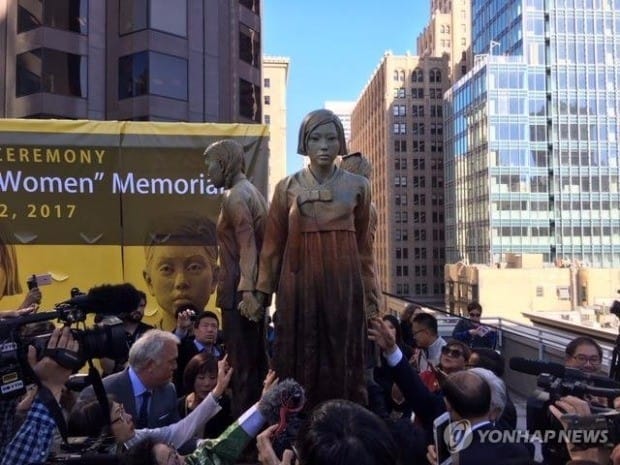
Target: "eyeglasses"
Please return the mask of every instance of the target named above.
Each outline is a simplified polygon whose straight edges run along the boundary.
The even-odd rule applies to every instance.
[[[413,334],[414,336],[421,332],[426,331],[426,328],[424,328],[413,332]]]
[[[474,318],[476,318],[481,317],[481,313],[469,313],[469,317]]]
[[[578,354],[578,355],[571,357],[576,360],[581,364],[585,365],[589,362],[590,364],[594,366],[602,364],[601,363],[601,359],[597,356],[593,356],[589,357],[582,354]]]
[[[460,350],[456,349],[451,349],[445,346],[441,348],[441,353],[444,355],[448,355],[448,356],[456,358],[460,357],[464,357],[464,353]]]

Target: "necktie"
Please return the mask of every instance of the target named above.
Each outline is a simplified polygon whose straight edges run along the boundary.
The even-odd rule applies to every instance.
[[[138,416],[137,428],[148,428],[148,405],[151,394],[150,391],[145,391],[141,396],[142,400]]]

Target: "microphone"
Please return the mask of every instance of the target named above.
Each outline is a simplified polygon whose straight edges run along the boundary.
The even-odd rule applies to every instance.
[[[578,380],[592,383],[599,387],[612,388],[620,388],[620,383],[606,377],[582,372],[578,369],[566,367],[561,364],[553,362],[547,362],[539,360],[530,360],[519,357],[511,357],[509,363],[509,367],[513,370],[523,373],[537,376],[544,373],[559,378],[567,378],[573,380]]]
[[[272,436],[272,445],[277,456],[282,459],[285,449],[291,449],[303,422],[299,412],[303,409],[306,399],[303,387],[296,381],[292,379],[286,379],[281,382],[270,389],[261,399],[258,404],[257,409],[263,416],[269,425],[279,424]]]
[[[305,403],[305,393],[303,387],[296,381],[290,378],[282,381],[275,385],[262,397],[257,406],[259,411],[270,426],[281,421],[283,413],[287,414],[301,410]]]
[[[77,308],[87,313],[93,313],[105,315],[118,315],[132,312],[137,308],[141,300],[141,296],[138,290],[132,285],[128,283],[113,285],[108,284],[91,288],[87,294],[76,296],[60,304],[62,306],[69,306]]]

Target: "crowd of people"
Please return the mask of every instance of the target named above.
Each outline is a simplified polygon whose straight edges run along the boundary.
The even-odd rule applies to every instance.
[[[506,364],[496,330],[481,323],[482,307],[473,301],[449,338],[440,336],[436,316],[409,304],[400,315],[380,315],[380,290],[373,250],[378,215],[371,197],[369,165],[361,153],[348,153],[343,125],[333,112],[322,109],[309,112],[300,125],[298,153],[308,157],[310,165],[277,183],[270,207],[245,175],[243,145],[231,140],[214,141],[203,153],[212,185],[225,191],[216,225],[202,214],[171,216],[149,229],[143,276],[149,292],[163,311],[159,329],[142,323],[147,296],[135,289],[135,303],[116,317],[102,316],[99,325],[121,325],[130,350],[124,356],[111,349],[100,362],[102,380],[91,365],[88,387],[70,377],[83,363],[80,345],[69,328],[51,329],[46,348],[37,356],[34,346],[20,363],[27,378],[36,381],[21,399],[0,396],[0,465],[40,464],[61,456],[65,463],[92,463],[222,465],[260,462],[264,465],[298,465],[529,464],[539,457],[525,434],[520,441],[484,440],[517,430],[517,414],[502,378]],[[541,414],[556,430],[567,426],[566,413],[573,421],[609,403],[608,398],[561,396],[538,405],[538,396],[529,403],[530,428],[539,428]],[[620,448],[586,447],[558,441],[542,445],[544,463],[620,463]],[[565,365],[578,374],[600,371],[603,352],[594,340],[580,337],[567,346]],[[0,282],[6,293],[20,293],[14,275],[3,273]],[[65,437],[88,436],[75,462],[68,462],[76,453]],[[267,329],[265,311],[276,294],[275,328]],[[221,316],[204,308],[216,289]],[[18,318],[34,311],[32,307],[2,314],[6,318]],[[6,247],[1,266],[14,264],[13,247]],[[16,380],[3,372],[3,387]],[[24,304],[41,298],[32,290]],[[14,347],[3,340],[7,354]]]
[[[127,359],[101,361],[105,402],[98,398],[92,385],[77,393],[67,390],[66,383],[73,371],[48,355],[37,361],[33,352],[28,359],[39,381],[20,400],[2,401],[2,465],[44,463],[51,457],[63,457],[54,404],[60,407],[68,436],[86,436],[99,441],[111,460],[128,464],[220,464],[259,460],[265,465],[289,464],[296,460],[302,465],[353,464],[439,464],[435,420],[447,412],[452,422],[467,421],[473,440],[461,450],[451,451],[460,464],[497,463],[516,464],[535,463],[535,449],[530,442],[486,442],[475,439],[493,432],[517,428],[517,412],[502,378],[507,363],[497,349],[497,331],[480,323],[482,308],[475,302],[468,307],[469,318],[460,319],[448,341],[438,334],[437,318],[410,303],[399,316],[372,317],[367,335],[381,351],[381,361],[367,378],[368,401],[366,405],[335,399],[302,412],[303,423],[285,454],[277,455],[271,442],[279,425],[268,425],[269,414],[261,414],[260,399],[242,415],[232,415],[230,382],[235,368],[229,365],[224,340],[216,313],[179,307],[176,327],[167,332],[141,323],[146,296],[141,295],[139,307],[123,318],[130,348]],[[564,442],[542,446],[544,463],[606,463],[620,457],[617,449],[594,448],[579,450]],[[592,338],[578,336],[566,348],[565,366],[590,374],[600,371],[603,350]],[[555,416],[561,429],[564,413],[589,414],[590,406],[601,407],[606,399],[566,397],[558,400],[543,413]],[[61,352],[78,353],[78,343],[68,328],[53,330],[46,354]],[[274,372],[269,370],[263,384],[263,396],[279,383]],[[540,418],[527,418],[533,426],[540,424]]]

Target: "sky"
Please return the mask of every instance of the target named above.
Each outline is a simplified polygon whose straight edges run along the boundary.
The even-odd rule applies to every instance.
[[[416,39],[429,19],[430,0],[262,0],[263,55],[290,57],[287,97],[287,173],[293,173],[303,166],[303,156],[296,154],[297,134],[301,121],[308,112],[323,107],[326,100],[357,100],[387,50],[396,55],[403,55],[408,51],[412,54],[416,54]]]

